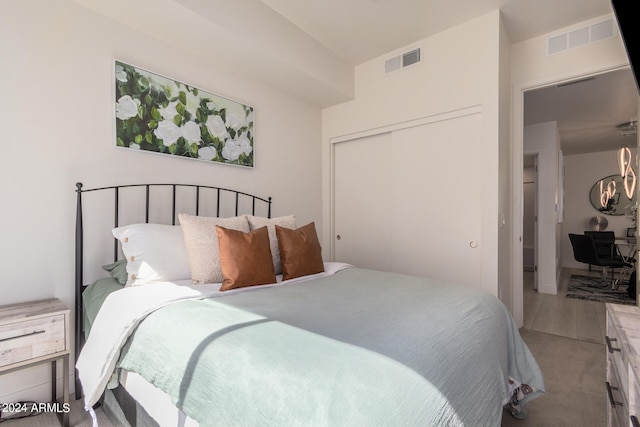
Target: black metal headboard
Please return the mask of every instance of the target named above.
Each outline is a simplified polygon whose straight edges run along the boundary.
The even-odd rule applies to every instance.
[[[219,217],[222,211],[223,194],[231,195],[235,203],[234,211],[235,215],[246,214],[256,215],[256,202],[266,206],[266,217],[271,218],[271,197],[263,198],[239,191],[219,187],[190,184],[140,184],[120,185],[87,189],[83,189],[83,183],[77,182],[76,187],[77,198],[75,230],[75,353],[77,357],[84,343],[83,320],[84,322],[82,294],[84,289],[84,241],[83,218],[83,193],[113,191],[114,228],[124,224],[120,224],[120,212],[121,190],[131,188],[143,188],[145,195],[144,222],[149,223],[151,204],[151,189],[163,187],[171,189],[171,224],[176,225],[177,207],[177,194],[180,189],[189,188],[195,191],[194,198],[195,214],[199,216],[201,209],[201,190],[204,189],[215,196],[215,216]],[[75,381],[76,399],[80,399],[82,392],[76,369]],[[114,238],[113,261],[118,260],[118,242]],[[245,207],[244,212],[240,211],[241,201],[243,206],[247,206],[245,202],[250,203],[250,207]],[[160,197],[168,197],[163,192]]]

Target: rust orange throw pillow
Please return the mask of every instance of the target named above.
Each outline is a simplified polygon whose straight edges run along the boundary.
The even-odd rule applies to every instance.
[[[324,264],[322,259],[321,250],[314,222],[308,224],[295,230],[275,225],[276,234],[282,263],[283,280],[286,280],[307,275],[319,273],[324,271]]]
[[[224,291],[242,287],[276,283],[276,277],[272,260],[268,230],[266,226],[247,233],[241,231],[229,229],[216,225],[216,232],[218,237],[220,262],[223,278],[220,290]]]

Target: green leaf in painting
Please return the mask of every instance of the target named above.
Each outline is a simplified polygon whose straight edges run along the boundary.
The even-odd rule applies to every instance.
[[[168,147],[169,151],[171,154],[175,154],[177,150],[178,146],[177,144],[173,144]]]
[[[137,134],[139,135],[136,135],[134,139],[135,143],[140,144],[143,140],[143,136],[141,134]]]
[[[182,118],[179,114],[176,114],[173,119],[174,124],[178,126],[181,124]]]
[[[153,107],[152,108],[151,112],[151,116],[154,120],[159,121],[160,121],[163,119],[161,114],[157,108]]]
[[[186,94],[184,91],[180,91],[178,97],[180,102],[184,105],[188,104],[187,103],[187,99]]]
[[[184,113],[186,110],[185,105],[180,103],[179,102],[176,106],[176,110],[180,115],[184,115]]]
[[[123,140],[119,137],[118,136],[116,142],[117,146],[122,147],[124,147],[125,146]]]

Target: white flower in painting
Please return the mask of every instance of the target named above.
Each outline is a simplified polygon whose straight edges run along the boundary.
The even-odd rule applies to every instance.
[[[211,160],[216,157],[217,153],[215,148],[213,147],[203,147],[198,149],[198,156],[200,159]]]
[[[183,125],[181,129],[182,131],[182,136],[190,143],[195,143],[200,145],[201,139],[201,133],[199,125],[192,121],[189,121]]]
[[[138,106],[140,102],[138,99],[134,100],[130,95],[125,95],[118,99],[115,107],[116,113],[116,117],[121,120],[126,120],[130,118],[135,117],[138,113]]]
[[[208,117],[206,124],[207,128],[212,135],[222,140],[230,136],[227,131],[225,124],[220,116],[212,115]]]
[[[154,131],[155,136],[160,139],[163,140],[163,144],[168,147],[173,144],[182,136],[182,132],[180,128],[171,121],[167,120],[162,120],[164,121],[159,122],[158,127]]]
[[[199,108],[200,104],[200,99],[201,99],[199,95],[195,95],[190,91],[186,91],[186,99],[187,103],[185,107],[188,112],[193,116],[191,117],[195,117],[197,109]]]
[[[177,101],[173,101],[175,102],[170,102],[167,106],[167,107],[157,109],[165,120],[173,121],[174,117],[178,114],[176,109]]]
[[[115,77],[119,82],[126,83],[128,80],[128,76],[126,72],[125,73],[124,68],[121,64],[116,64],[115,71]]]
[[[245,125],[244,121],[237,115],[233,113],[228,113],[226,116],[226,126],[235,130],[239,129]]]
[[[207,102],[206,107],[207,105],[207,108],[213,111],[215,111],[219,109],[219,107],[215,102],[211,100],[212,101]]]
[[[236,140],[230,139],[227,140],[221,154],[226,160],[231,161],[237,160],[242,153],[248,155],[251,153],[252,149],[250,141],[246,135],[242,133]]]
[[[140,150],[140,145],[136,143],[133,142],[129,144],[129,148],[133,149]]]

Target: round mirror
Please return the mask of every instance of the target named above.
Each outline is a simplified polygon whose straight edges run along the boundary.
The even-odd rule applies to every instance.
[[[606,205],[607,206],[602,206],[601,200],[600,183],[600,179],[595,183],[591,189],[590,194],[590,200],[593,207],[600,212],[607,215],[617,216],[626,215],[630,206],[635,205],[636,201],[636,196],[635,191],[631,200],[628,199],[625,193],[623,178],[619,175],[612,175],[602,178],[602,179],[605,190],[612,179],[615,183],[616,192]]]

